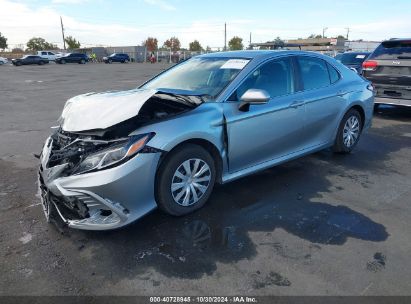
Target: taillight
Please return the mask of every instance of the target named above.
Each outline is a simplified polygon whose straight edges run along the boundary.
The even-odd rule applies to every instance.
[[[375,71],[377,69],[378,65],[379,64],[375,61],[371,60],[367,61],[364,61],[362,65],[363,71]]]

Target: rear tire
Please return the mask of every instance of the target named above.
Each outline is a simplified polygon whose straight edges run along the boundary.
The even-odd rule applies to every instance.
[[[85,60],[83,59],[81,59],[79,63],[81,64],[85,64]]]
[[[344,116],[340,123],[338,131],[334,142],[333,151],[337,153],[341,153],[346,154],[351,152],[355,147],[359,141],[362,130],[363,122],[360,113],[354,109],[350,109]]]
[[[157,171],[155,187],[155,195],[158,206],[163,211],[171,215],[180,216],[190,213],[204,206],[210,196],[213,189],[216,178],[216,171],[214,161],[210,153],[198,145],[190,144],[186,144],[176,149],[168,154],[161,164]]]

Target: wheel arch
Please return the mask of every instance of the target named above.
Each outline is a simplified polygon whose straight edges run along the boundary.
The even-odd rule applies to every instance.
[[[360,105],[358,104],[356,104],[352,106],[344,113],[344,115],[349,111],[352,109],[354,109],[359,112],[361,119],[361,128],[363,128],[365,123],[365,112],[364,108]]]
[[[162,153],[160,160],[157,166],[157,170],[156,175],[157,177],[158,169],[161,164],[167,157],[170,153],[183,146],[187,144],[192,144],[197,145],[201,147],[207,151],[211,155],[214,160],[216,171],[216,182],[222,184],[223,164],[223,160],[220,153],[218,149],[211,141],[201,138],[191,138],[178,143],[169,150]]]

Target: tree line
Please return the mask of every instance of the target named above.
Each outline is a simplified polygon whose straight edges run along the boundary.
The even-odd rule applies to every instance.
[[[149,37],[141,43],[142,45],[147,47],[147,52],[152,52],[164,49],[173,51],[188,50],[181,48],[180,40],[174,36],[166,40],[160,48],[159,46],[158,39],[154,37]],[[47,42],[44,38],[38,37],[33,37],[26,43],[27,51],[54,50],[59,49],[56,44]],[[228,41],[228,50],[244,50],[243,38],[235,36]],[[211,51],[211,49],[208,45],[205,49],[197,39],[189,43],[188,51],[196,52]],[[81,43],[72,36],[69,36],[64,39],[68,49],[77,49],[81,47]],[[8,47],[7,38],[0,33],[0,49],[4,50]],[[284,46],[284,42],[279,36],[271,42],[273,42],[279,47]],[[320,35],[311,34],[308,38],[322,38],[322,36]],[[12,51],[19,51],[24,52],[20,49],[15,49]],[[344,38],[341,34],[337,38]]]
[[[197,39],[189,43],[188,49],[181,48],[181,44],[179,39],[174,36],[164,41],[163,46],[159,46],[158,39],[154,37],[149,37],[141,43],[144,47],[145,45],[150,53],[159,50],[170,50],[174,52],[181,50],[186,50],[194,52],[211,51],[211,47],[207,46],[205,49]],[[243,40],[242,38],[235,36],[228,43],[228,50],[240,50],[244,49]]]

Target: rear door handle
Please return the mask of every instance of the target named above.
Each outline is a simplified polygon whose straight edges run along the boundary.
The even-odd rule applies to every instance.
[[[305,104],[305,103],[306,102],[302,101],[298,100],[300,101],[295,101],[291,103],[290,107],[293,108],[297,108]]]

